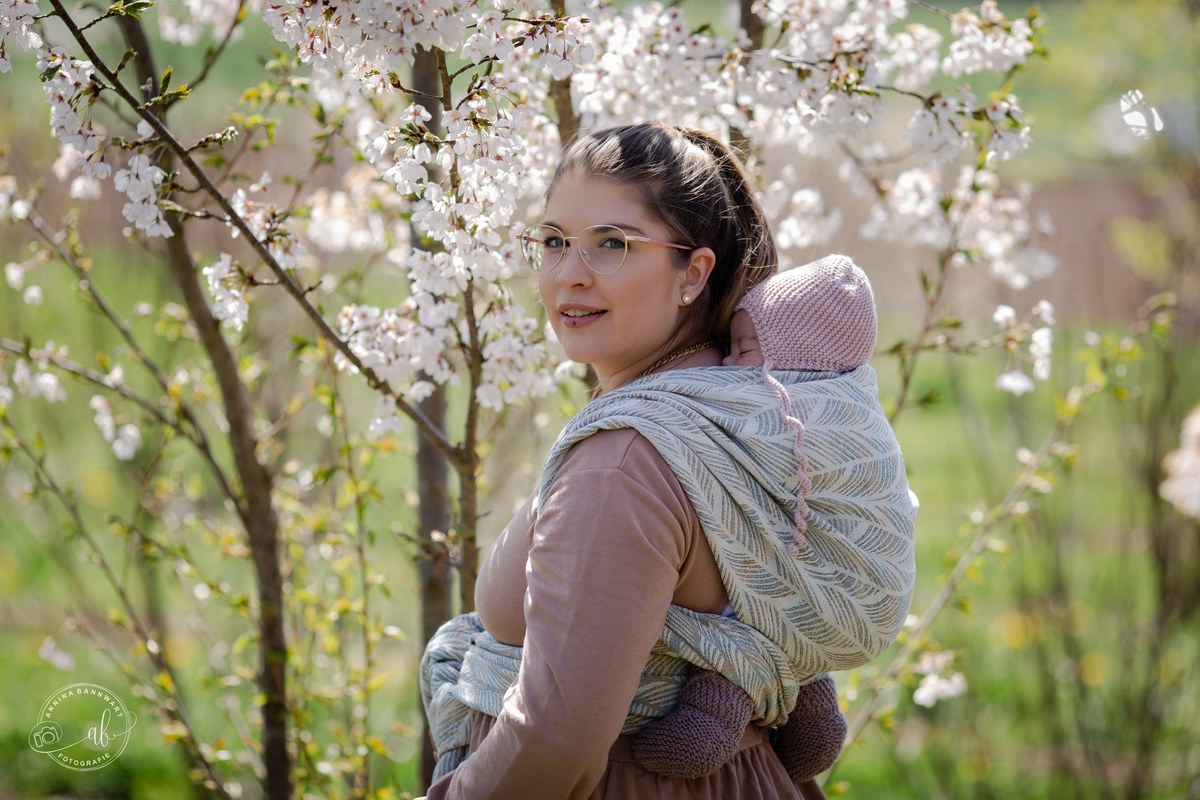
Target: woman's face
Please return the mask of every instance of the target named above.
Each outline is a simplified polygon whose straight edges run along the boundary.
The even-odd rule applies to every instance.
[[[641,242],[629,242],[627,257],[617,273],[596,275],[582,259],[575,239],[569,239],[569,246],[553,272],[538,274],[539,292],[555,333],[571,360],[592,365],[603,390],[610,390],[631,380],[684,342],[678,341],[685,310],[682,299],[685,292],[698,299],[711,266],[711,250],[704,248],[692,252],[687,268],[679,266],[673,248]],[[645,210],[637,190],[602,177],[569,175],[561,177],[548,198],[544,222],[573,237],[588,226],[603,224],[619,226],[628,234],[664,241],[672,241],[668,228]]]

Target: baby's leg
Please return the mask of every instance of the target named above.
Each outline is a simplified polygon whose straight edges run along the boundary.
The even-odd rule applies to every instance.
[[[754,704],[748,694],[719,673],[695,669],[680,694],[677,708],[665,717],[648,724],[633,739],[633,755],[635,762],[648,771],[669,777],[695,779],[712,773],[729,761],[736,752],[751,716]]]
[[[796,705],[785,724],[776,731],[774,746],[782,764],[794,782],[799,784],[829,769],[836,761],[844,743],[848,728],[846,719],[841,712],[834,682],[827,673],[814,682],[800,688]]]

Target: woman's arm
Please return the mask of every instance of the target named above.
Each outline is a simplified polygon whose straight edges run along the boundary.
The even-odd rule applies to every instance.
[[[690,512],[677,481],[648,441],[628,430],[599,433],[576,446],[537,515],[526,571],[528,586],[524,606],[526,626],[522,664],[517,682],[506,697],[504,709],[482,744],[450,778],[431,787],[429,798],[586,798],[605,774],[608,752],[620,732],[649,653],[660,633],[693,532]]]

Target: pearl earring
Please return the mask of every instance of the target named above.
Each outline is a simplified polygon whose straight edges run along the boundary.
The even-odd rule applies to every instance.
[[[690,305],[693,299],[691,295],[687,293],[683,293],[681,300],[684,306]]]

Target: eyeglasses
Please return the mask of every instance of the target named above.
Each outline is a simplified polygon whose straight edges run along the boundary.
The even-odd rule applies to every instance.
[[[688,251],[696,249],[688,246],[628,234],[618,226],[602,224],[588,227],[581,230],[578,236],[568,237],[563,231],[552,225],[540,225],[530,226],[523,230],[519,237],[522,253],[528,265],[535,273],[549,273],[558,266],[565,254],[571,240],[578,243],[580,256],[586,265],[596,274],[612,274],[620,269],[627,257],[630,242],[653,244]]]

